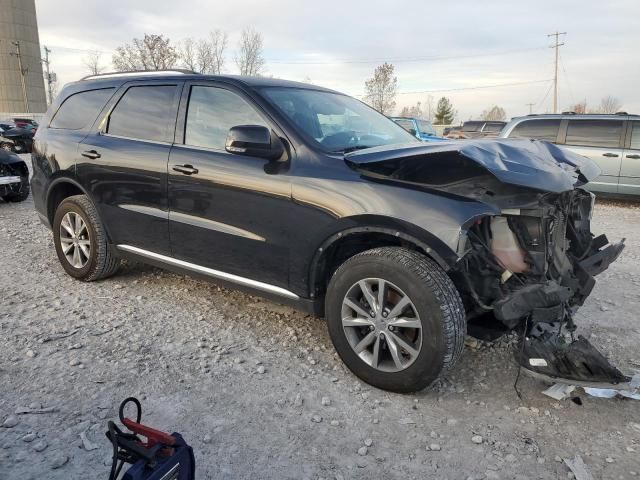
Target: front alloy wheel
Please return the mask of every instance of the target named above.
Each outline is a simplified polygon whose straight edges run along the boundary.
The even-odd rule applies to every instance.
[[[422,325],[416,308],[408,295],[392,283],[380,278],[367,278],[357,282],[349,289],[342,302],[342,323],[345,335],[353,351],[368,365],[375,369],[385,372],[396,372],[406,369],[417,359],[422,346]]]
[[[400,247],[381,247],[362,252],[346,260],[331,277],[325,297],[325,314],[331,339],[340,357],[352,372],[370,385],[396,392],[411,392],[423,389],[452,367],[462,352],[466,327],[464,307],[454,284],[440,266],[422,253]]]

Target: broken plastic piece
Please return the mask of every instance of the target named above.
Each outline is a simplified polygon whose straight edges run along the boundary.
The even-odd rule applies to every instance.
[[[620,385],[620,388],[615,389],[605,388],[583,387],[585,393],[591,396],[601,398],[613,398],[617,396],[638,400],[640,400],[640,374],[635,374],[627,385]]]
[[[569,398],[571,394],[575,389],[575,386],[561,383],[556,383],[550,387],[546,390],[542,392],[545,395],[558,401],[560,401]]]
[[[593,480],[593,477],[587,468],[580,455],[576,455],[573,460],[569,459],[564,459],[565,463],[573,473],[576,479],[577,480]]]
[[[572,342],[566,342],[562,335],[551,335],[547,333],[538,337],[529,336],[524,339],[524,345],[516,351],[516,359],[523,368],[541,377],[551,381],[563,380],[568,384],[597,384],[616,385],[628,382],[632,379],[626,376],[615,367],[594,347],[582,336]],[[531,360],[538,364],[539,359],[544,359],[548,365],[532,365]]]

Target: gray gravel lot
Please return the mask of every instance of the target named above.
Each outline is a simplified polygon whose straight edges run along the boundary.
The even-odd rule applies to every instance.
[[[638,478],[640,474],[640,401],[590,398],[580,391],[582,406],[569,401],[556,402],[540,393],[547,385],[523,375],[519,384],[523,399],[519,399],[513,388],[516,372],[508,338],[491,344],[470,341],[462,360],[448,378],[415,396],[392,394],[371,388],[346,371],[332,347],[323,321],[260,299],[140,264],[128,264],[117,277],[89,285],[69,278],[58,264],[50,232],[38,222],[31,199],[21,204],[0,204],[0,424],[9,420],[0,431],[0,479],[107,479],[111,449],[104,435],[107,420],[117,417],[117,406],[124,397],[134,394],[143,400],[143,421],[162,429],[181,432],[196,451],[197,478],[288,478],[293,479],[410,478],[488,479],[567,478],[569,469],[561,460],[580,454],[595,478]],[[628,246],[621,259],[600,277],[594,293],[576,317],[581,331],[627,372],[640,371],[640,204],[606,202],[597,206],[594,231],[603,231],[612,239],[626,236]],[[16,410],[43,408],[50,413],[15,415]],[[90,441],[84,446],[80,434]]]

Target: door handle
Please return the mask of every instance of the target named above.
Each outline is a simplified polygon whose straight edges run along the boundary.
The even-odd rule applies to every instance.
[[[175,171],[188,175],[197,174],[199,170],[195,168],[191,165],[186,164],[188,165],[175,165],[171,168]]]
[[[640,155],[636,154],[631,154],[629,155],[630,154],[626,155],[626,158],[633,159],[640,159]]]
[[[99,153],[95,150],[89,150],[82,152],[82,154],[81,155],[87,158],[92,159],[96,159],[101,157],[101,154]]]
[[[604,157],[618,157],[619,155],[615,153],[612,153],[608,152],[603,154]]]

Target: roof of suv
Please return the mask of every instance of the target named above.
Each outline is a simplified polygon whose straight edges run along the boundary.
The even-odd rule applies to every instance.
[[[619,120],[627,117],[640,118],[640,115],[636,114],[629,114],[626,112],[620,112],[612,114],[600,114],[596,113],[580,114],[568,112],[557,114],[530,114],[525,116],[513,117],[510,121],[529,119],[574,119],[612,119]]]
[[[88,76],[72,84],[75,85],[84,85],[88,83],[95,84],[106,84],[123,83],[127,81],[141,81],[174,80],[178,79],[191,80],[216,80],[238,85],[246,86],[251,88],[268,87],[279,87],[300,88],[339,93],[333,90],[318,86],[306,83],[259,76],[217,75],[200,74],[184,70],[169,70],[165,71],[115,72]]]

